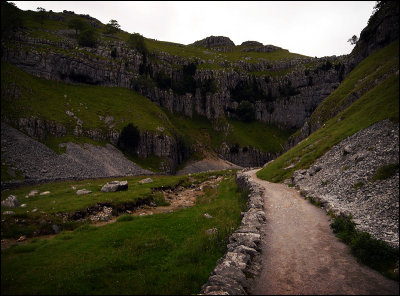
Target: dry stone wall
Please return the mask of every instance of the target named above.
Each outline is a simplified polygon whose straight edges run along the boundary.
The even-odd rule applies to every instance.
[[[248,189],[250,192],[247,204],[247,211],[242,213],[242,221],[240,227],[230,236],[226,254],[217,261],[217,265],[211,274],[206,284],[202,285],[201,295],[246,295],[248,290],[251,286],[251,277],[257,276],[261,269],[260,259],[261,243],[261,228],[266,220],[264,209],[263,189],[254,182],[250,181],[248,176],[244,174],[244,170],[237,172],[236,179],[237,184],[243,189]]]

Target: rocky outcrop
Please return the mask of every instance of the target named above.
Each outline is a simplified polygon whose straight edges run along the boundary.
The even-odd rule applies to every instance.
[[[378,1],[380,2],[376,8],[374,13],[370,18],[366,27],[362,31],[359,39],[351,54],[354,59],[354,63],[356,64],[377,50],[384,47],[399,38],[399,3],[396,1]]]
[[[203,295],[245,295],[251,287],[251,278],[257,276],[261,269],[259,254],[261,239],[261,227],[266,221],[264,210],[263,190],[256,184],[250,181],[243,171],[239,171],[236,176],[236,182],[242,189],[250,191],[246,212],[242,213],[242,221],[240,227],[230,236],[226,254],[218,260],[215,268],[211,274],[206,284],[203,285],[200,293]]]
[[[230,147],[224,142],[219,151],[220,157],[242,167],[259,167],[271,160],[276,158],[278,155],[278,153],[273,153],[263,152],[250,146],[251,147],[243,147],[241,148],[237,146]]]
[[[292,183],[299,188],[305,197],[311,197],[322,204],[326,211],[331,211],[337,215],[352,216],[357,228],[361,231],[365,231],[395,247],[399,247],[399,172],[398,168],[399,160],[399,125],[385,120],[358,132],[342,141],[321,157],[308,170],[298,170],[293,174]],[[383,169],[387,164],[392,166],[392,174],[379,178],[373,176],[379,171]]]
[[[224,47],[235,46],[234,42],[229,39],[228,37],[220,36],[211,36],[195,42],[192,44],[190,45],[201,47],[211,48],[214,47]]]

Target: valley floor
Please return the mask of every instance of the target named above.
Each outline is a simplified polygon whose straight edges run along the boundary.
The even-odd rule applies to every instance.
[[[330,217],[322,210],[301,197],[299,193],[283,184],[270,183],[257,178],[255,174],[256,170],[246,172],[254,181],[264,188],[264,208],[266,213],[267,221],[264,227],[264,238],[262,242],[262,260],[263,268],[260,275],[256,280],[251,294],[270,294],[274,295],[285,294],[356,294],[362,295],[399,294],[399,283],[385,278],[377,272],[357,262],[350,252],[350,248],[336,238],[329,227]]]

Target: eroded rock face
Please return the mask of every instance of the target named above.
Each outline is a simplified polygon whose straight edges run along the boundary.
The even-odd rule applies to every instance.
[[[382,180],[373,181],[373,177],[381,166],[390,164],[399,166],[399,125],[385,120],[358,132],[342,141],[325,154],[312,166],[306,170],[297,170],[292,177],[292,183],[298,187],[304,196],[309,196],[322,204],[326,211],[331,211],[338,215],[343,214],[349,216],[351,214],[356,225],[357,229],[370,233],[375,237],[385,241],[394,246],[399,247],[399,168],[393,175]]]

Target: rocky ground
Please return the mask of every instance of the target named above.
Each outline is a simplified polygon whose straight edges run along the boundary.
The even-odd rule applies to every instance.
[[[298,170],[293,175],[291,182],[301,190],[304,196],[309,196],[321,203],[328,212],[330,210],[337,214],[351,215],[359,230],[368,232],[377,238],[385,241],[394,246],[399,247],[399,170],[391,177],[381,180],[373,181],[372,178],[378,169],[383,165],[399,163],[399,125],[386,120],[360,131],[344,140],[335,146],[318,160],[313,166],[306,170]]]
[[[80,145],[73,143],[66,143],[62,144],[66,149],[65,153],[59,155],[48,147],[2,122],[1,127],[1,155],[2,165],[6,165],[9,169],[11,174],[16,171],[21,171],[25,179],[36,181],[47,180],[96,178],[107,177],[152,174],[150,171],[142,169],[132,162],[125,158],[123,154],[113,146],[109,144],[105,146],[96,146],[89,144]]]

